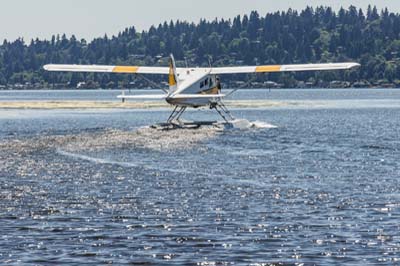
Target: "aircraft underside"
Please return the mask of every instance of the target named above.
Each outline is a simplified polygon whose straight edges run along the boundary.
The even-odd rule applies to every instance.
[[[166,101],[170,104],[176,106],[199,108],[200,107],[209,106],[218,102],[218,100],[202,99],[183,99],[167,98]]]

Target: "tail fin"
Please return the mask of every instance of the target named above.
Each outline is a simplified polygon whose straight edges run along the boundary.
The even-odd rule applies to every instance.
[[[172,93],[177,90],[178,86],[178,77],[176,71],[176,67],[174,58],[172,54],[170,55],[169,68],[169,92]]]

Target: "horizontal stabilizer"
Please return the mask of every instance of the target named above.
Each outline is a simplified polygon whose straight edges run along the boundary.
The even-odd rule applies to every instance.
[[[118,95],[117,98],[124,99],[161,99],[159,100],[168,98],[166,94],[154,94],[152,95]]]
[[[169,98],[176,99],[212,99],[221,98],[225,97],[225,94],[179,94],[172,96]]]

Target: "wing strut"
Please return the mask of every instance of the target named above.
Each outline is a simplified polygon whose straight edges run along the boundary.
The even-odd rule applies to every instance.
[[[163,91],[167,94],[169,93],[168,90],[167,90],[154,82],[151,80],[145,77],[144,75],[140,74],[135,74],[139,77],[150,84],[150,85]]]
[[[257,79],[257,75],[255,74],[250,80],[241,86],[240,86],[237,88],[232,90],[232,91],[225,95],[225,97],[227,97],[233,94],[240,89],[246,88],[249,85],[254,81]]]

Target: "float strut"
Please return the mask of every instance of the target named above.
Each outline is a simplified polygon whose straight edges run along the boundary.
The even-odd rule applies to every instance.
[[[211,109],[215,109],[224,120],[228,123],[230,121],[227,119],[233,120],[235,119],[232,115],[231,113],[224,104],[220,101],[218,102],[212,103],[210,106]]]
[[[177,120],[179,123],[179,119],[181,116],[185,111],[187,107],[185,106],[176,106],[169,117],[167,121],[167,123],[172,123],[173,120]]]

